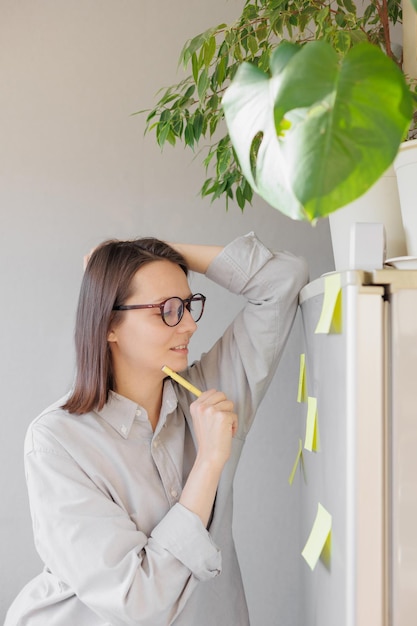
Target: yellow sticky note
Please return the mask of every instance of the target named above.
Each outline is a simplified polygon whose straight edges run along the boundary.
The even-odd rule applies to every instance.
[[[325,283],[325,287],[321,315],[314,333],[323,333],[327,334],[332,333],[342,333],[342,295],[340,274],[336,273],[324,277]]]
[[[309,536],[302,553],[302,555],[312,570],[314,569],[320,557],[328,568],[330,566],[331,550],[331,537],[332,517],[324,507],[319,503],[315,520]]]
[[[319,433],[318,426],[318,422],[317,399],[309,396],[308,399],[308,405],[306,423],[306,430],[304,447],[309,451],[318,451],[320,447]]]
[[[307,401],[307,388],[306,373],[305,354],[300,354],[300,361],[299,380],[298,387],[297,402],[301,403]]]
[[[297,455],[290,475],[288,481],[290,485],[292,485],[295,475],[298,466],[300,465],[304,475],[304,463],[302,449],[302,441],[303,440],[299,439],[299,447]]]

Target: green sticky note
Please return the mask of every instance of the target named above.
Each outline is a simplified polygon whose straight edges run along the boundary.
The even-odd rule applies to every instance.
[[[308,403],[306,423],[306,430],[304,447],[309,451],[318,451],[320,447],[319,433],[318,426],[318,422],[317,399],[313,397],[309,396],[308,399]]]
[[[307,388],[306,373],[305,354],[301,354],[300,357],[299,381],[298,385],[297,402],[302,403],[307,401]]]
[[[315,520],[309,536],[302,553],[302,555],[312,570],[315,568],[320,557],[328,568],[330,567],[331,549],[331,539],[332,517],[324,507],[319,503]]]
[[[325,287],[321,314],[314,333],[322,333],[326,334],[333,333],[342,333],[342,301],[341,278],[339,273],[324,276],[325,283]]]

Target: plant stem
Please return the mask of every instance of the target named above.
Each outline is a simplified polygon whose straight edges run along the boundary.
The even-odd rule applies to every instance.
[[[397,62],[392,52],[391,45],[391,40],[389,24],[388,7],[387,0],[381,0],[381,2],[376,0],[375,4],[380,19],[384,37],[383,37],[385,49],[386,54],[392,59]]]

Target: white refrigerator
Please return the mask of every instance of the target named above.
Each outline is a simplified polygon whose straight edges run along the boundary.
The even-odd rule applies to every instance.
[[[303,376],[304,391],[297,400],[305,403],[306,422],[300,425],[300,444],[299,471],[296,475],[301,500],[302,530],[301,547],[313,541],[316,550],[323,539],[316,527],[319,509],[326,512],[331,529],[319,558],[303,564],[303,587],[306,610],[305,626],[417,626],[417,270],[385,269],[373,272],[351,271],[330,274],[308,284],[299,295],[304,335],[304,372],[300,371],[299,395]]]

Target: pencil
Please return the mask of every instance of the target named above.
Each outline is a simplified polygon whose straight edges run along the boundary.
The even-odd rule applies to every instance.
[[[197,388],[177,373],[167,366],[163,366],[161,370],[177,382],[196,396],[199,397],[202,392]]]

